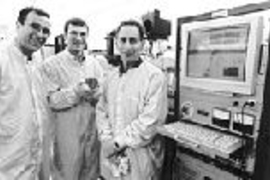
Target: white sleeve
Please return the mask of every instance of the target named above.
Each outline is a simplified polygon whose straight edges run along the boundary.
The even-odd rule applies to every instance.
[[[41,68],[41,72],[44,85],[45,87],[46,85],[47,96],[47,100],[50,107],[54,110],[63,110],[76,106],[79,101],[79,98],[75,92],[73,86],[65,88],[61,88],[60,85],[60,79],[57,73],[58,73],[56,69],[51,65],[48,65],[44,64]]]
[[[16,123],[12,122],[11,122],[0,117],[0,147],[3,142],[5,143],[9,141],[18,133],[20,129]],[[5,62],[8,62],[9,60],[9,58],[5,52],[0,51],[0,85],[0,90],[2,85],[1,83],[1,79],[3,76],[4,71],[2,69],[4,68]],[[0,106],[3,106],[1,103]],[[1,93],[1,90],[0,92]],[[1,97],[1,94],[0,95]]]
[[[52,109],[57,111],[58,110],[64,110],[68,109],[72,107],[74,107],[78,104],[79,100],[79,98],[73,89],[75,88],[71,87],[70,88],[58,89],[54,91],[50,91],[48,95],[48,101],[49,105]]]
[[[145,97],[143,102],[144,106],[143,111],[139,114],[138,119],[133,120],[131,124],[129,125],[118,134],[116,135],[115,140],[119,145],[124,146],[128,146],[132,147],[143,146],[151,141],[151,140],[156,133],[156,126],[164,123],[167,115],[167,88],[164,74],[156,74],[151,80],[148,91]]]

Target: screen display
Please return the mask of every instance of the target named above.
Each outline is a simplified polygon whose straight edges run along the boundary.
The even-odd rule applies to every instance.
[[[189,32],[188,36],[187,59],[186,74],[188,77],[201,78],[206,78],[220,80],[227,80],[245,82],[245,75],[246,71],[245,68],[247,52],[248,38],[250,28],[250,24],[246,23],[242,23],[240,24],[235,24],[231,26],[226,26],[201,29],[194,29]]]
[[[181,49],[179,50],[180,54],[180,86],[183,87],[194,88],[200,90],[205,90],[211,92],[219,92],[229,94],[253,94],[254,92],[255,82],[259,59],[260,49],[263,36],[263,17],[259,16],[251,16],[247,15],[243,16],[219,18],[205,21],[194,21],[181,24]]]

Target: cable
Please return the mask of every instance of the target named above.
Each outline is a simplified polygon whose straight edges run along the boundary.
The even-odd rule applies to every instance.
[[[241,134],[242,140],[242,144],[241,142],[243,149],[242,156],[239,158],[241,158],[240,161],[240,170],[244,172],[246,167],[246,160],[247,152],[246,152],[247,150],[245,149],[246,143],[245,138],[246,140],[246,133],[244,128],[245,118],[244,119],[245,113],[244,114],[245,110],[245,109],[248,105],[248,107],[254,107],[255,105],[255,101],[253,100],[246,100],[241,109],[241,120],[240,124],[242,129],[242,136]],[[245,180],[244,176],[242,179],[239,175],[239,180]]]
[[[241,110],[241,117],[240,126],[242,129],[241,128],[242,132],[242,136],[241,134],[242,140],[242,142],[241,142],[243,149],[243,151],[240,157],[240,170],[243,171],[245,170],[245,155],[246,157],[245,148],[245,141],[244,136],[245,138],[245,132],[243,127],[244,125],[244,112],[245,108],[247,105],[247,103],[245,102],[242,107]],[[245,179],[244,178],[239,176],[239,180]]]

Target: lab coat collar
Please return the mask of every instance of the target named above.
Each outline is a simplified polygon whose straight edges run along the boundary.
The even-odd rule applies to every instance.
[[[28,57],[22,53],[18,47],[16,45],[15,39],[11,44],[10,47],[11,47],[11,51],[13,52],[16,57],[17,60],[24,64],[27,64],[28,60]]]
[[[84,63],[85,59],[85,55],[81,56],[75,56],[72,54],[67,50],[64,51],[64,52],[68,57],[68,59],[72,60],[77,63],[81,64]]]

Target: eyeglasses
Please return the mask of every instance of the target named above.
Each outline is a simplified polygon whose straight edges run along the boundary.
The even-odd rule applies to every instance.
[[[139,38],[135,38],[131,37],[132,38],[121,37],[120,40],[120,42],[124,44],[125,44],[128,40],[130,44],[135,44],[139,42]]]
[[[42,27],[40,24],[33,22],[34,23],[29,24],[31,28],[38,32],[41,32],[46,35],[50,35],[50,29],[46,27]]]

